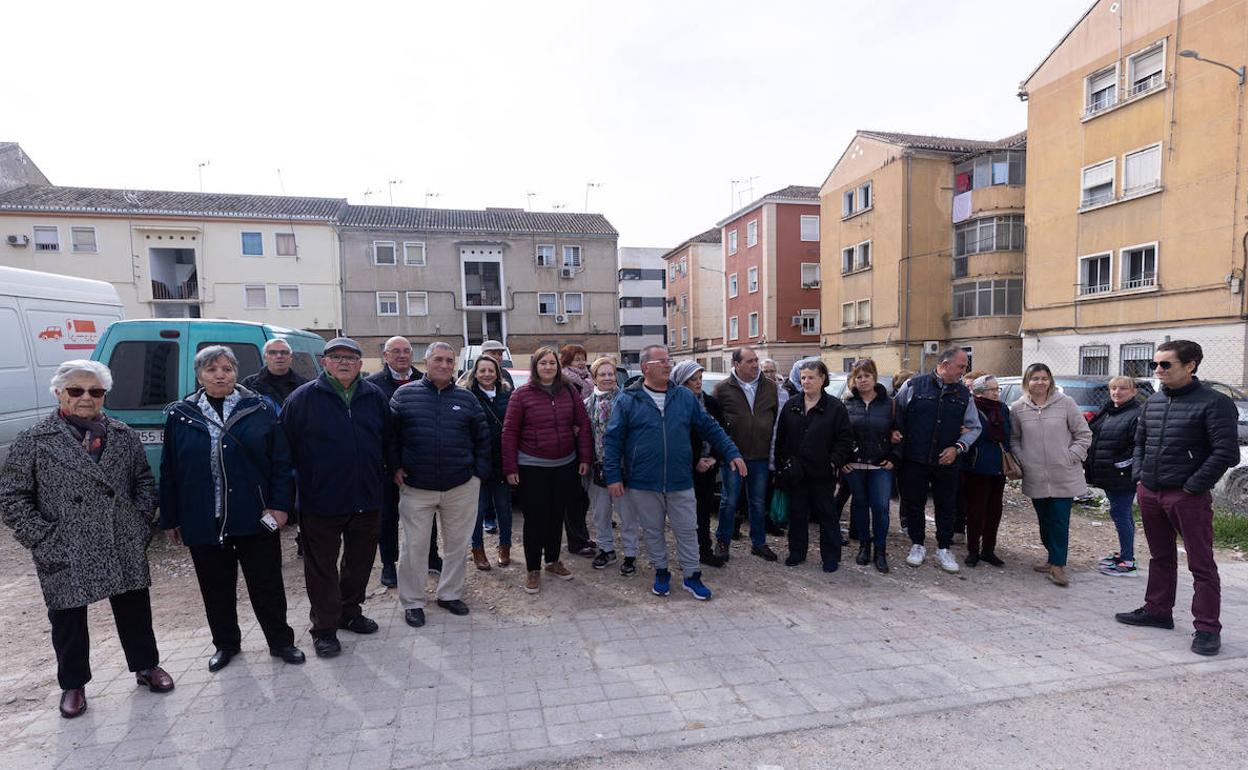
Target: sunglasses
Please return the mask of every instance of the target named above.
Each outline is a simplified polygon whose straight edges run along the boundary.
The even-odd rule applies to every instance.
[[[1172,368],[1173,362],[1166,360],[1161,361],[1157,361],[1152,363],[1151,368],[1155,369],[1159,368],[1163,370],[1168,370]]]
[[[63,389],[72,398],[81,398],[87,392],[92,398],[99,399],[104,397],[107,392],[105,388],[95,388],[85,389],[81,387],[72,386]]]

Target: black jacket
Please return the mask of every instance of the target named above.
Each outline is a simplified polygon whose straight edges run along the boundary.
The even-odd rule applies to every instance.
[[[1239,461],[1237,411],[1233,402],[1227,397],[1208,388],[1194,378],[1187,386],[1174,390],[1165,387],[1148,398],[1141,410],[1136,433],[1133,470],[1135,479],[1152,491],[1182,489],[1191,494],[1202,494],[1210,491],[1225,472]]]
[[[1136,434],[1140,412],[1140,403],[1135,398],[1120,407],[1114,405],[1112,401],[1107,401],[1090,423],[1093,436],[1085,464],[1085,476],[1089,484],[1107,491],[1129,491],[1135,488],[1132,470]]]
[[[491,434],[491,475],[487,478],[483,477],[482,481],[489,481],[500,482],[504,480],[501,456],[501,442],[502,430],[512,390],[509,388],[505,390],[496,387],[494,399],[490,399],[475,382],[470,390],[477,399],[481,407]]]
[[[307,381],[292,369],[289,369],[285,375],[275,376],[265,366],[257,373],[244,378],[240,384],[245,388],[264,396],[268,396],[280,408],[295,389]]]
[[[803,482],[826,482],[835,480],[840,468],[852,459],[854,447],[853,433],[846,408],[840,401],[824,392],[815,406],[804,413],[804,395],[787,400],[779,416],[775,448],[775,464],[778,472],[791,459],[797,459],[801,462]]]
[[[388,403],[395,392],[400,386],[390,375],[390,370],[388,366],[384,364],[379,372],[372,374],[365,378],[367,382],[370,382],[377,386],[382,392]],[[423,376],[421,372],[413,367],[411,371],[411,380],[407,383],[419,381]]]
[[[853,390],[853,396],[845,401],[854,441],[853,462],[878,465],[887,460],[895,466],[901,461],[900,445],[892,443],[891,435],[895,427],[895,407],[884,386],[878,383],[874,387],[875,397],[869,405]]]
[[[404,469],[406,486],[425,490],[444,491],[466,484],[474,475],[484,480],[491,476],[491,432],[477,398],[469,391],[452,383],[440,390],[426,377],[413,384],[398,388],[390,402],[393,438],[388,444],[390,467]]]
[[[698,462],[705,457],[713,457],[719,462],[704,474],[711,475],[718,473],[724,459],[713,451],[708,443],[704,442],[695,430],[691,430],[691,446],[693,451],[695,479],[698,475],[696,468]],[[703,404],[710,416],[722,426],[724,422],[723,411],[717,399],[704,391],[702,395]]]

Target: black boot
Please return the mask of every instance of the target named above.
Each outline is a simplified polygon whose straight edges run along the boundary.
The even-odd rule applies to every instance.
[[[860,546],[857,556],[855,560],[856,564],[862,566],[871,563],[871,556],[872,548],[870,542],[862,542]]]
[[[889,567],[884,549],[877,549],[875,553],[875,558],[874,560],[876,569],[881,573],[889,573]]]
[[[969,567],[976,567],[980,560],[980,554],[975,551],[969,551],[964,561],[964,564]]]

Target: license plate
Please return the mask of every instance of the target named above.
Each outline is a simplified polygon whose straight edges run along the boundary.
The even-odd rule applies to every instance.
[[[141,443],[146,445],[163,444],[163,429],[151,429],[149,430],[139,430],[138,433]]]

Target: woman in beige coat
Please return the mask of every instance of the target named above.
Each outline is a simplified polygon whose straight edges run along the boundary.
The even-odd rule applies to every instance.
[[[1069,584],[1064,570],[1067,559],[1070,513],[1074,498],[1087,489],[1082,466],[1092,439],[1091,429],[1073,399],[1057,391],[1050,368],[1037,362],[1028,367],[1023,378],[1026,394],[1011,405],[1010,413],[1013,448],[1023,472],[1022,486],[1024,494],[1031,498],[1037,513],[1041,538],[1048,554],[1047,562],[1035,566],[1036,571],[1047,573],[1050,580],[1061,587]]]

